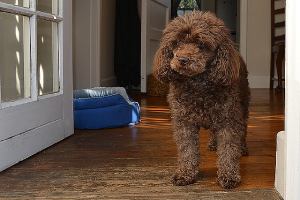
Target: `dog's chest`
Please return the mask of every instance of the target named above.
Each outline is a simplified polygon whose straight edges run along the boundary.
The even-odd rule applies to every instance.
[[[206,90],[201,88],[189,87],[180,88],[172,86],[170,87],[169,102],[172,114],[192,122],[197,122],[201,123],[201,126],[208,127],[214,121],[214,117],[218,112],[222,112],[224,103],[226,101],[226,97],[222,91]]]
[[[179,100],[182,107],[187,110],[191,112],[190,113],[194,112],[198,114],[196,115],[204,115],[204,116],[208,115],[216,109],[220,105],[219,98],[211,94],[205,93],[200,93],[196,94],[192,94],[185,96],[186,95],[178,96],[178,100]]]

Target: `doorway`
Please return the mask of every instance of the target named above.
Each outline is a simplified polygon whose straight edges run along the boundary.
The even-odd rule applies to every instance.
[[[114,70],[118,85],[125,88],[130,91],[133,90],[140,90],[141,56],[141,4],[139,0],[117,0],[116,3],[115,28],[115,38],[114,61]]]
[[[215,13],[217,17],[223,19],[227,27],[229,28],[233,41],[237,43],[238,46],[239,42],[239,36],[240,30],[239,26],[240,16],[240,11],[239,7],[240,1],[238,0],[173,0],[172,3],[172,18],[186,14],[193,11],[193,10],[208,11]]]

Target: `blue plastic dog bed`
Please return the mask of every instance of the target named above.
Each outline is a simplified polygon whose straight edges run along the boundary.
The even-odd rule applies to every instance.
[[[74,125],[76,129],[93,129],[110,128],[137,124],[140,120],[140,108],[138,103],[130,100],[124,88],[117,87],[113,88],[104,88],[100,88],[86,89],[82,90],[78,90],[74,91]]]

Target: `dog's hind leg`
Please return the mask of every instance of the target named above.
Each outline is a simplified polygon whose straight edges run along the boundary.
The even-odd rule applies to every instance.
[[[174,138],[176,142],[177,146],[178,154],[178,168],[176,172],[172,178],[172,183],[175,185],[182,186],[194,183],[196,179],[199,172],[198,170],[199,158],[199,129],[198,127],[187,122],[181,122],[175,121],[177,122],[172,124],[174,124]]]
[[[217,149],[217,138],[215,133],[211,132],[209,134],[208,149],[211,151],[216,151]],[[246,131],[241,138],[241,144],[242,152],[242,156],[247,156],[249,155],[248,150],[246,139],[247,135]]]
[[[241,139],[241,150],[242,156],[247,156],[249,155],[248,150],[246,139],[247,137],[247,122],[245,122],[245,125],[244,123]]]
[[[240,167],[239,160],[241,156],[241,135],[238,130],[234,130],[230,128],[226,128],[219,131],[218,131],[217,135],[218,149],[217,147],[218,161],[218,173],[217,171],[219,185],[220,184],[223,188],[229,189],[234,188],[238,186],[241,180],[239,169]]]
[[[247,134],[246,132],[242,137],[241,140],[241,146],[242,150],[241,148],[242,152],[241,151],[242,155],[243,156],[248,156],[249,154],[246,140]]]

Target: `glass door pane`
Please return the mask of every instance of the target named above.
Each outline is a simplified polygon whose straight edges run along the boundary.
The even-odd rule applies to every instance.
[[[1,29],[6,31],[0,31],[0,62],[1,98],[1,102],[9,102],[14,101],[25,98],[29,98],[31,96],[30,81],[30,31],[29,18],[24,16],[0,12],[0,25]]]
[[[29,0],[0,0],[0,2],[6,3],[8,4],[12,4],[18,6],[29,8]]]
[[[53,14],[58,14],[58,0],[37,0],[37,10],[40,11]]]
[[[57,23],[41,19],[38,19],[37,26],[37,58],[38,80],[38,87],[39,95],[44,95],[59,92],[59,77],[58,54],[58,25]]]

